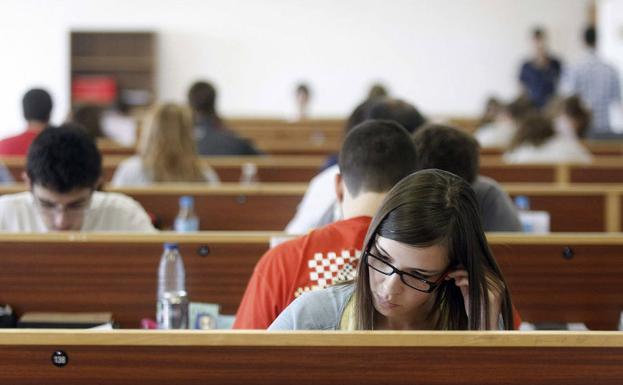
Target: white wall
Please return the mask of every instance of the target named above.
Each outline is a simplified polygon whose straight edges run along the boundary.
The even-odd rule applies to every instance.
[[[362,97],[370,83],[377,80],[385,82],[393,93],[416,104],[428,114],[476,114],[488,93],[510,98],[517,90],[515,78],[519,63],[529,50],[529,29],[537,23],[549,29],[551,48],[563,58],[576,58],[581,51],[579,32],[584,24],[588,0],[297,0],[101,0],[2,0],[0,7],[0,137],[22,129],[20,97],[31,86],[43,86],[51,91],[56,103],[53,121],[60,122],[67,111],[69,98],[68,40],[69,30],[156,30],[159,35],[159,59],[158,86],[161,99],[182,101],[189,82],[204,77],[214,80],[220,91],[219,107],[224,115],[258,115],[285,116],[293,110],[292,94],[295,82],[304,79],[313,86],[313,111],[316,115],[335,116],[346,115]]]

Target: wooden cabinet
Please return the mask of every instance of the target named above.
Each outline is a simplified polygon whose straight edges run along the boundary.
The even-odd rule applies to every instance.
[[[156,34],[152,32],[100,32],[72,31],[70,37],[70,73],[72,106],[79,103],[91,103],[106,105],[113,103],[118,96],[128,105],[137,107],[149,105],[156,99]]]

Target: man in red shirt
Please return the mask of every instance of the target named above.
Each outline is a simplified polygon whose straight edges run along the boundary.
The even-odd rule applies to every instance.
[[[24,118],[27,122],[26,130],[21,134],[0,140],[0,156],[26,156],[31,143],[34,139],[48,124],[53,106],[52,99],[49,93],[42,89],[30,89],[24,96],[22,100]]]
[[[245,329],[266,329],[286,306],[303,292],[322,288],[354,277],[364,239],[371,219],[389,190],[401,179],[415,170],[416,164],[415,148],[406,130],[394,121],[368,120],[354,128],[346,137],[339,155],[340,173],[336,175],[335,190],[345,219],[311,231],[306,235],[283,243],[269,250],[261,259],[256,266],[237,313],[234,328]]]

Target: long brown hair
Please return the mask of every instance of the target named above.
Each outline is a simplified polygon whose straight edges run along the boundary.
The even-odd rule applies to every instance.
[[[509,149],[514,149],[524,144],[530,144],[534,146],[540,146],[555,135],[554,127],[552,121],[541,114],[535,113],[528,116],[520,123],[516,133],[510,145]]]
[[[175,104],[169,103],[155,107],[146,128],[141,134],[141,138],[139,146],[139,152],[144,168],[151,174],[153,182],[201,182],[206,180],[200,166],[192,131],[192,123],[189,111]]]
[[[447,246],[450,269],[463,267],[469,274],[470,314],[488,314],[489,304],[487,293],[489,287],[502,293],[502,316],[505,329],[513,329],[512,304],[505,280],[488,246],[482,227],[479,210],[474,191],[463,179],[451,173],[435,169],[429,169],[416,172],[404,178],[391,189],[370,225],[364,243],[364,251],[369,251],[379,236],[419,247],[424,247],[440,244]],[[451,281],[443,281],[431,295],[435,296],[433,311],[428,317],[437,330],[477,330],[490,327],[488,317],[483,324],[480,316],[468,318],[460,289]],[[370,272],[363,260],[359,265],[356,283],[356,298],[355,323],[358,330],[374,330],[375,311],[370,286]]]

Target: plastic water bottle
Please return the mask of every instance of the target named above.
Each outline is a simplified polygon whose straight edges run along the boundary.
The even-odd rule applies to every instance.
[[[174,227],[175,231],[180,232],[188,232],[199,231],[199,219],[194,211],[194,200],[192,196],[181,196],[179,202],[180,207],[179,212],[175,220]]]
[[[257,170],[257,166],[255,163],[247,162],[241,165],[241,169],[240,184],[252,184],[258,182]]]
[[[530,202],[529,197],[523,195],[519,195],[515,197],[514,202],[519,212],[519,215],[522,226],[524,232],[529,233],[534,231],[533,226],[531,222],[526,218],[526,215],[521,215],[531,210],[530,209]]]
[[[188,329],[188,300],[187,293],[185,289],[185,271],[183,262],[177,244],[173,243],[165,243],[164,250],[159,264],[158,279],[157,318],[157,324],[159,329]]]

